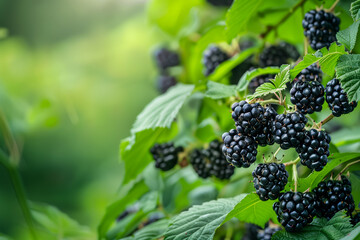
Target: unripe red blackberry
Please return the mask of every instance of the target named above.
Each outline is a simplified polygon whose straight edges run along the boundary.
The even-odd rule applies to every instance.
[[[305,14],[305,17],[302,23],[304,30],[304,34],[308,39],[311,47],[315,50],[322,49],[320,48],[326,47],[328,48],[331,44],[331,43],[336,41],[336,34],[339,30],[340,19],[332,14],[323,10],[318,11],[312,10]]]
[[[236,167],[240,168],[241,167],[247,168],[256,161],[257,149],[257,144],[254,139],[254,138],[247,136],[242,135],[233,129],[228,132],[224,133],[222,136],[224,143],[222,150],[226,157],[227,161]]]
[[[178,153],[182,152],[184,148],[180,147],[175,147],[173,143],[169,142],[167,143],[159,144],[155,144],[151,149],[150,151],[155,161],[155,167],[160,169],[164,171],[167,171],[171,169],[177,164],[178,160]]]
[[[314,194],[310,192],[305,193],[297,192],[286,192],[281,194],[279,198],[279,202],[274,202],[273,208],[277,215],[278,221],[284,226],[286,231],[291,232],[297,231],[301,229],[311,222],[316,214],[316,209],[318,205]]]
[[[229,56],[218,47],[213,45],[211,45],[204,51],[203,55],[202,62],[205,67],[204,71],[204,75],[207,76],[214,72],[215,70],[220,64],[229,59]]]
[[[321,83],[322,81],[322,72],[320,68],[316,66],[318,65],[315,63],[302,70],[296,77],[294,80],[294,83],[298,81],[317,81]]]
[[[327,83],[325,91],[326,91],[326,102],[328,103],[329,107],[332,111],[332,114],[337,117],[341,116],[343,114],[347,114],[353,111],[356,106],[357,106],[357,102],[353,101],[354,102],[349,102],[347,95],[347,94],[342,88],[340,83],[338,79],[333,79]]]
[[[302,164],[313,170],[317,171],[321,171],[327,163],[327,158],[330,154],[329,150],[329,146],[331,139],[330,135],[329,135],[324,131],[320,131],[313,129],[305,132],[305,137],[301,144],[295,149],[298,153],[301,160],[301,164]]]
[[[312,192],[314,192],[318,200],[320,207],[317,214],[320,217],[325,217],[328,219],[332,218],[336,212],[344,210],[346,211],[347,215],[351,216],[351,213],[354,211],[355,207],[354,201],[351,193],[352,189],[350,181],[344,176],[341,176],[341,181],[337,180],[321,181],[317,186]]]
[[[162,75],[158,77],[157,82],[157,88],[160,93],[164,93],[171,87],[177,84],[177,81],[175,77],[166,75]]]
[[[159,48],[161,49],[157,49],[154,54],[157,65],[161,72],[164,72],[167,68],[179,65],[180,63],[180,58],[178,54],[177,53],[166,48]]]
[[[269,163],[271,164],[259,164],[255,169],[252,174],[254,178],[253,183],[254,181],[254,186],[259,197],[263,201],[269,200],[274,200],[278,198],[281,192],[284,188],[288,181],[288,173],[285,169],[285,165],[283,164]]]
[[[319,112],[322,110],[322,106],[325,100],[324,95],[325,93],[323,85],[317,81],[297,81],[293,86],[290,91],[291,98],[290,99],[293,104],[296,105],[298,111],[302,112],[304,114],[311,114],[314,112]]]
[[[272,126],[272,133],[274,136],[275,143],[280,144],[280,148],[285,149],[294,148],[299,147],[305,136],[305,126],[308,120],[302,113],[296,112],[286,114],[281,114],[276,116]]]

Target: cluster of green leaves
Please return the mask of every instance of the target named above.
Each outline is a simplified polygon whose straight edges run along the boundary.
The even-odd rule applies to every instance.
[[[278,27],[277,35],[270,34],[266,39],[259,40],[255,46],[235,55],[229,60],[223,63],[207,78],[202,75],[201,55],[209,44],[232,41],[239,36],[260,34],[267,30],[262,26],[272,26],[280,20],[294,4],[284,1],[257,1],[235,0],[231,8],[225,11],[212,9],[201,1],[153,0],[150,5],[149,11],[150,19],[162,30],[172,36],[178,43],[185,71],[178,84],[162,95],[151,101],[138,116],[131,130],[131,136],[120,143],[120,159],[124,169],[121,189],[117,200],[108,207],[99,227],[99,239],[156,239],[164,235],[166,239],[212,239],[223,227],[234,219],[264,227],[269,220],[278,223],[272,207],[274,201],[261,201],[248,184],[244,183],[249,181],[251,170],[239,169],[230,182],[222,182],[214,180],[206,181],[198,180],[190,167],[180,170],[176,168],[166,173],[161,173],[154,168],[149,150],[154,143],[172,140],[177,145],[206,142],[218,137],[234,126],[228,110],[233,100],[262,98],[267,95],[282,92],[288,83],[304,69],[317,62],[328,78],[338,77],[350,99],[360,101],[359,64],[357,45],[359,6],[359,1],[354,2],[351,7],[351,16],[340,16],[348,23],[349,27],[339,32],[337,38],[340,44],[334,43],[328,49],[324,48],[306,55],[296,66],[286,65],[279,67],[260,68],[248,71],[240,78],[237,85],[229,85],[231,70],[252,55],[257,55],[265,45],[265,41],[274,42],[277,37],[301,45],[303,38],[301,24],[302,17],[300,8],[291,14],[293,15]],[[352,228],[348,219],[340,212],[330,221],[317,219],[300,233],[293,234],[282,231],[276,234],[274,239],[298,239],[318,237],[323,240],[334,234],[338,240],[348,234],[348,239],[355,239],[359,234],[360,228]],[[330,172],[339,172],[338,167],[360,160],[360,153],[339,153],[337,147],[359,142],[360,137],[355,137],[349,140],[344,136],[340,136],[335,141],[329,163],[322,171],[301,175],[298,181],[298,190],[303,191],[314,188]],[[166,215],[166,219],[142,228],[129,237],[136,227],[151,213],[158,210],[159,204]],[[265,74],[277,74],[273,80],[260,86],[253,95],[247,95],[247,87],[250,81],[256,77]],[[135,203],[140,204],[140,212],[119,222],[114,221],[128,206]],[[304,4],[304,10],[315,9],[315,1],[309,1]],[[286,190],[293,189],[295,183],[289,179]],[[271,147],[262,149],[264,153],[271,152]],[[168,20],[175,15],[185,17]],[[272,13],[274,9],[278,10],[276,16]],[[243,184],[245,188],[234,190]],[[353,177],[355,182],[359,182],[358,177]],[[328,7],[332,4],[326,3]],[[210,14],[210,18],[205,17]]]

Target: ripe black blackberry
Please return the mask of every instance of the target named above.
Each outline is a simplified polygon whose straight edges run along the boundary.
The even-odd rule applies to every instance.
[[[251,58],[253,57],[250,57],[243,62],[234,68],[233,68],[231,72],[232,74],[230,78],[230,84],[238,84],[239,81],[245,72],[249,70],[254,67],[256,66],[253,64]]]
[[[304,227],[308,224],[312,222],[313,218],[316,214],[316,209],[318,205],[314,194],[310,192],[306,193],[296,192],[286,192],[281,194],[279,198],[279,202],[274,202],[273,208],[277,215],[278,221],[284,226],[286,231],[291,232],[297,231]]]
[[[248,86],[249,91],[252,95],[254,93],[257,88],[258,87],[264,83],[268,82],[271,80],[269,79],[274,79],[275,75],[271,74],[264,74],[266,75],[262,75],[258,76],[251,80]]]
[[[296,77],[294,80],[294,83],[298,81],[315,81],[315,80],[321,83],[322,81],[322,72],[320,68],[318,68],[316,63],[315,63],[302,70]]]
[[[295,149],[298,153],[301,160],[301,164],[302,164],[313,170],[317,171],[321,171],[327,163],[327,158],[330,154],[329,150],[329,146],[331,139],[330,135],[329,135],[324,131],[318,131],[314,129],[305,132],[305,137],[301,144]]]
[[[273,145],[275,141],[274,136],[272,132],[272,126],[276,116],[278,115],[274,108],[271,106],[267,106],[269,107],[265,107],[265,112],[263,116],[264,116],[265,124],[260,130],[254,138],[257,144],[261,146]]]
[[[257,235],[257,240],[271,240],[273,234],[274,234],[278,231],[283,230],[279,227],[274,227],[276,228],[268,227],[266,228],[262,231],[260,230]]]
[[[300,145],[303,140],[305,136],[305,126],[308,120],[302,113],[296,112],[286,114],[281,114],[276,116],[272,126],[272,133],[274,136],[275,143],[280,144],[281,149],[288,149],[292,147],[296,148]]]
[[[262,228],[256,225],[248,223],[245,223],[245,233],[241,240],[257,240],[258,233]],[[266,225],[268,225],[267,223]]]
[[[161,72],[164,72],[167,68],[179,65],[180,63],[180,59],[179,54],[166,48],[159,48],[161,49],[157,49],[154,54],[157,65]]]
[[[167,171],[171,169],[177,164],[178,160],[178,154],[183,151],[183,147],[175,147],[173,143],[172,142],[168,142],[168,143],[159,144],[155,144],[151,149],[150,151],[153,156],[153,158],[155,161],[155,167],[160,169],[164,171]]]
[[[296,105],[298,111],[302,112],[304,114],[311,114],[314,112],[319,112],[322,110],[322,106],[325,100],[324,96],[325,90],[322,84],[317,81],[297,81],[293,86],[290,91],[291,98],[290,99],[293,104]]]
[[[287,63],[289,59],[296,60],[300,56],[298,52],[295,47],[287,43],[282,42],[278,45],[273,45],[264,49],[262,53],[260,54],[259,59],[260,57],[259,62],[261,67],[274,66],[280,66]]]
[[[207,2],[215,6],[221,6],[230,7],[232,5],[233,1],[234,0],[207,0]]]
[[[347,215],[351,216],[351,213],[354,211],[355,207],[354,201],[351,192],[352,190],[351,183],[345,176],[341,176],[341,181],[337,180],[322,181],[318,185],[313,191],[316,195],[320,207],[317,214],[320,217],[325,217],[328,219],[332,218],[336,212],[344,210],[346,211]]]
[[[357,106],[357,102],[354,101],[349,103],[348,96],[347,98],[347,93],[342,89],[339,80],[334,78],[335,79],[333,79],[327,83],[325,91],[326,93],[326,102],[328,103],[329,107],[332,111],[332,114],[337,117],[341,116],[343,114],[347,114],[353,111],[356,106]]]
[[[360,222],[360,212],[356,213],[355,215],[351,216],[351,217],[350,221],[353,226],[354,226],[358,223]]]
[[[206,151],[203,149],[195,149],[191,152],[190,157],[190,162],[193,168],[198,175],[200,177],[205,179],[211,176],[211,174],[210,172],[212,167],[210,161],[206,160],[207,159],[203,156],[207,155]]]
[[[164,93],[171,87],[177,84],[177,81],[175,77],[167,75],[162,75],[158,77],[157,82],[157,88],[160,93]]]
[[[213,45],[211,45],[204,51],[203,55],[202,62],[205,67],[204,71],[204,75],[207,76],[214,72],[215,70],[220,64],[229,59],[229,56],[218,47]]]
[[[287,183],[288,179],[288,173],[285,169],[285,165],[283,164],[269,163],[271,164],[260,164],[256,167],[252,173],[254,180],[253,180],[256,191],[262,201],[270,200],[274,200],[278,198],[280,194],[280,191],[282,191]]]
[[[320,48],[326,47],[328,48],[331,44],[331,43],[336,41],[336,34],[339,30],[340,19],[335,16],[331,13],[326,12],[322,10],[318,11],[312,10],[305,14],[305,18],[303,19],[302,23],[304,30],[304,34],[308,39],[311,47],[315,50],[322,49]]]
[[[256,161],[257,149],[257,144],[254,139],[254,138],[247,136],[242,135],[233,129],[228,132],[224,133],[222,136],[224,143],[222,150],[226,157],[227,161],[236,167],[240,168],[241,167],[247,168]]]

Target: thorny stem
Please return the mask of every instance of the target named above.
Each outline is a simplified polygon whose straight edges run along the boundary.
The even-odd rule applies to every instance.
[[[336,6],[340,1],[341,0],[336,0],[332,6],[328,9],[329,12],[333,12]]]
[[[285,166],[295,165],[300,161],[300,157],[298,157],[298,158],[290,162],[284,163]]]
[[[294,192],[297,192],[298,179],[298,175],[297,168],[296,164],[293,164],[293,169],[292,167],[293,171],[293,175],[294,187]]]
[[[336,177],[337,180],[346,170],[347,169],[351,166],[355,164],[360,162],[360,160],[356,160],[358,161],[355,161],[346,165],[339,173]]]
[[[298,8],[303,5],[306,1],[307,0],[302,0],[292,8],[289,11],[283,18],[279,20],[279,22],[274,25],[271,25],[267,26],[267,28],[265,32],[260,35],[260,37],[265,38],[271,31],[275,30],[289,18],[297,9]]]

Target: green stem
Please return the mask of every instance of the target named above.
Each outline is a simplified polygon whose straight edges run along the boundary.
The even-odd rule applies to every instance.
[[[300,157],[298,157],[298,158],[290,162],[284,163],[285,166],[295,165],[300,161]]]
[[[293,174],[294,188],[294,192],[297,192],[298,178],[297,165],[295,164],[293,164],[292,171],[293,169]]]
[[[280,104],[279,100],[275,99],[270,99],[266,100],[260,101],[258,102],[262,105],[269,104],[275,104],[280,105]]]
[[[273,163],[276,159],[277,154],[278,154],[281,149],[281,147],[279,147],[273,155],[272,161]]]
[[[353,162],[346,165],[339,173],[336,177],[335,179],[338,179],[345,171],[347,169],[351,166],[355,164],[360,162],[360,160],[357,160]]]
[[[33,220],[29,206],[26,197],[25,191],[23,185],[21,181],[21,178],[17,169],[9,160],[8,158],[3,151],[0,150],[0,164],[1,164],[5,167],[9,174],[15,193],[17,199],[20,206],[26,222],[28,226],[31,235],[33,239],[37,239],[33,222]]]
[[[321,129],[322,125],[326,124],[328,122],[334,118],[334,116],[332,113],[328,116],[318,124]]]
[[[333,12],[336,6],[340,1],[341,0],[336,0],[332,6],[330,7],[328,11],[331,12]]]

